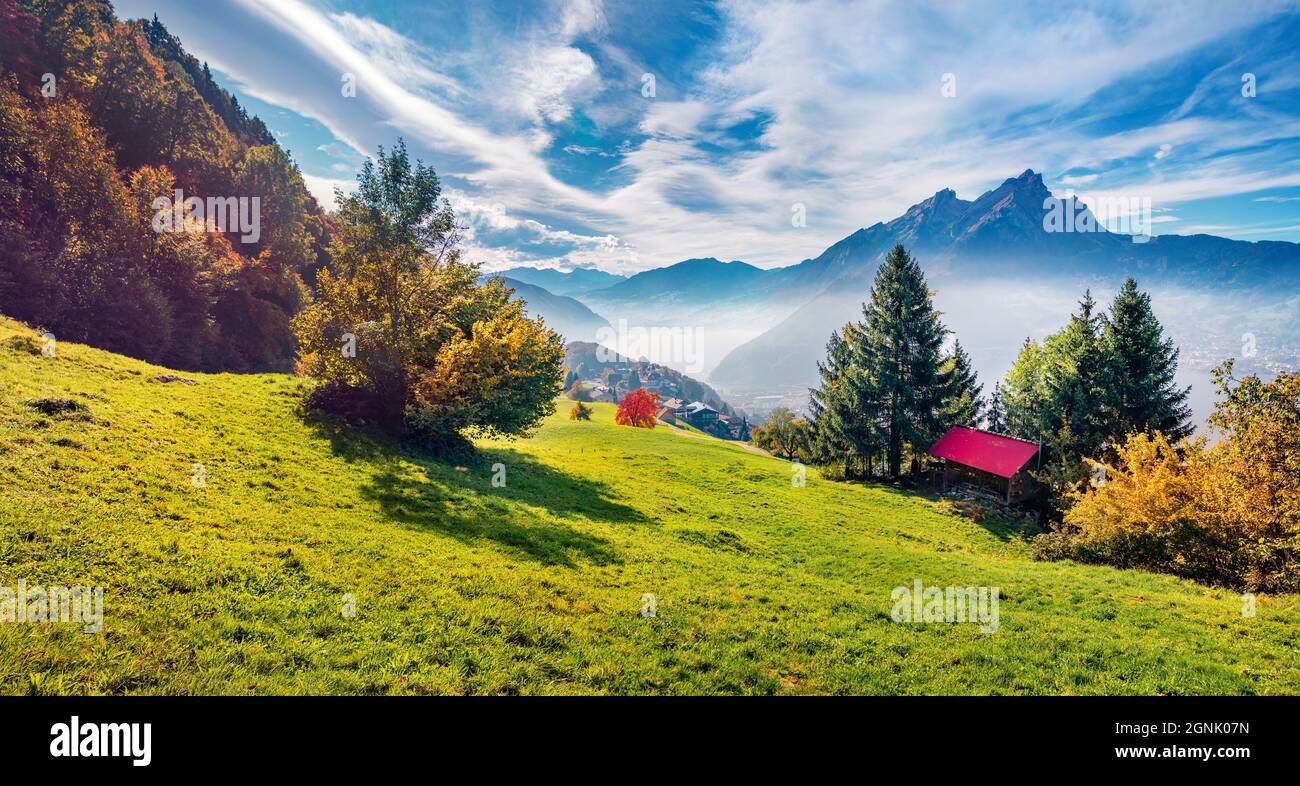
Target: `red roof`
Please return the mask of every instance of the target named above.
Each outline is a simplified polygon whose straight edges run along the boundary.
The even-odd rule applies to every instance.
[[[1038,445],[1026,441],[969,428],[958,426],[949,430],[928,452],[932,455],[978,469],[1009,479],[1023,467],[1038,451]]]

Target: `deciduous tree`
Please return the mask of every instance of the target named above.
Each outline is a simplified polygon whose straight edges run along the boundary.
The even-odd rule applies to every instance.
[[[341,197],[330,268],[318,274],[316,299],[293,323],[302,348],[299,371],[331,385],[360,389],[371,397],[378,420],[391,427],[402,425],[439,443],[463,444],[462,433],[472,431],[507,436],[526,434],[552,412],[562,378],[563,340],[541,322],[525,317],[523,300],[510,300],[511,291],[498,278],[479,285],[477,266],[459,261],[456,226],[449,205],[439,201],[440,184],[433,170],[409,159],[403,142],[362,167],[355,193]],[[341,352],[344,340],[351,340],[355,352]]]
[[[639,388],[625,395],[620,402],[615,420],[616,424],[651,429],[655,427],[659,398],[659,394]]]

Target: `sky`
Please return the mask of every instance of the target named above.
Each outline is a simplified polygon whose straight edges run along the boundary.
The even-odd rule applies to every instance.
[[[739,259],[764,268],[797,263],[861,227],[888,220],[945,187],[967,200],[1030,168],[1057,194],[1151,200],[1155,234],[1207,233],[1245,240],[1300,240],[1300,3],[908,2],[559,2],[268,0],[115,0],[120,17],[155,15],[253,113],[259,115],[296,160],[313,195],[331,207],[335,188],[349,189],[363,159],[403,137],[413,155],[434,167],[466,230],[467,256],[492,271],[513,266],[592,267],[627,274],[696,257]]]

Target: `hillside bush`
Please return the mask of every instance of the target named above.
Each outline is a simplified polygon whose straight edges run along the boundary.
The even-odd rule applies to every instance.
[[[435,172],[418,162],[410,163],[403,142],[363,165],[356,192],[340,199],[329,267],[318,274],[316,299],[292,323],[301,347],[297,370],[328,385],[328,390],[308,397],[308,404],[327,407],[338,402],[350,414],[360,405],[384,428],[403,430],[441,444],[461,443],[468,432],[507,437],[529,433],[553,410],[553,399],[561,392],[563,340],[541,322],[526,318],[523,301],[509,299],[512,292],[497,278],[479,284],[477,266],[460,261],[457,245],[459,233],[449,204],[439,201],[440,185]]]
[[[566,395],[570,399],[577,402],[592,402],[592,396],[591,389],[578,380],[575,380],[569,388]]]
[[[1115,449],[1119,460],[1105,467],[1105,482],[1074,495],[1074,504],[1065,516],[1066,532],[1057,538],[1063,542],[1041,543],[1038,551],[1045,556],[1067,556],[1176,574],[1204,582],[1262,591],[1300,591],[1300,373],[1281,374],[1269,384],[1252,375],[1234,385],[1230,361],[1215,372],[1222,398],[1210,422],[1226,434],[1222,441],[1212,444],[1203,437],[1175,444],[1163,432],[1133,433]]]

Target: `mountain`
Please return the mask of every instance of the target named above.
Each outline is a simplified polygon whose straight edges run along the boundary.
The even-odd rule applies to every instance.
[[[568,341],[596,340],[601,329],[611,329],[607,322],[574,298],[555,294],[543,288],[510,278],[504,278],[505,285],[515,290],[512,299],[521,298],[527,302],[526,310],[531,315],[540,315],[548,327],[561,334]]]
[[[1038,174],[1028,171],[973,201],[960,200],[952,189],[945,189],[909,209],[902,217],[859,230],[834,244],[817,257],[786,267],[764,270],[740,261],[723,262],[715,258],[696,258],[640,273],[612,287],[583,293],[581,299],[612,322],[622,318],[641,323],[672,322],[702,326],[718,322],[759,326],[760,330],[770,328],[827,289],[856,288],[874,272],[874,261],[898,241],[918,250],[942,249],[991,256],[1003,253],[1011,238],[1039,236],[1036,251],[1045,256],[1059,256],[1066,250],[1076,250],[1081,242],[1089,259],[1096,245],[1120,240],[1068,239],[1042,232],[1043,201],[1052,198]]]
[[[613,287],[580,294],[581,300],[627,335],[634,345],[618,342],[625,352],[669,365],[689,373],[707,373],[731,350],[770,328],[817,292],[811,281],[803,287],[780,284],[786,273],[764,270],[741,261],[724,262],[714,258],[698,258],[639,273]],[[635,336],[645,331],[662,336],[674,334],[672,340],[635,342]]]
[[[182,370],[249,372],[293,369],[298,346],[291,320],[310,299],[304,289],[327,259],[333,228],[308,190],[293,159],[263,124],[214,81],[210,69],[188,53],[158,20],[118,20],[108,0],[44,3],[0,0],[0,221],[0,313],[46,328],[62,341],[81,341]],[[220,207],[206,217],[215,229],[202,234],[158,231],[155,219],[173,214],[139,208],[160,197],[169,205],[172,197],[212,205],[215,198],[254,223],[240,231]]]
[[[492,275],[507,278],[541,287],[557,295],[573,296],[594,290],[608,288],[628,279],[624,276],[618,275],[591,268],[575,268],[570,271],[523,267],[516,267],[493,273]]]
[[[714,258],[688,259],[672,265],[643,272],[611,287],[587,293],[584,299],[598,306],[610,306],[619,304],[676,306],[716,302],[747,293],[749,288],[764,279],[766,271],[740,261],[722,262]]]
[[[1082,202],[1056,199],[1038,174],[1030,169],[971,201],[962,200],[950,189],[943,189],[891,221],[859,230],[831,246],[817,258],[770,272],[801,289],[815,288],[818,292],[776,325],[730,352],[709,374],[710,382],[734,390],[787,390],[816,384],[816,365],[833,330],[858,317],[880,260],[894,244],[903,243],[919,260],[942,297],[958,298],[975,283],[1006,281],[1016,290],[1029,281],[1055,280],[1057,291],[1081,292],[1085,286],[1114,287],[1131,274],[1144,286],[1166,286],[1273,302],[1294,294],[1300,283],[1300,244],[1270,241],[1246,242],[1205,235],[1164,235],[1137,242],[1133,236],[1107,231],[1045,231],[1044,215],[1058,206],[1086,214]],[[1183,314],[1194,322],[1216,321],[1239,336],[1243,329],[1225,323],[1225,310],[1208,308],[1201,315]],[[1011,316],[986,299],[984,321]]]

